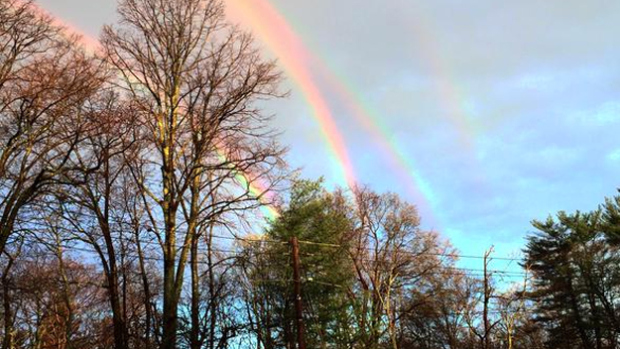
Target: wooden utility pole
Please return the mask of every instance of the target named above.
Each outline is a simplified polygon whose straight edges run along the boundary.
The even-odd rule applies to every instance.
[[[484,335],[483,349],[490,349],[490,334],[492,326],[490,324],[488,314],[489,316],[489,304],[492,293],[492,289],[490,286],[490,280],[488,272],[489,257],[493,252],[494,247],[490,247],[492,248],[485,252],[484,259],[484,290],[483,307],[484,305],[483,313]]]
[[[299,254],[299,248],[298,241],[297,237],[291,237],[292,255],[293,273],[294,281],[294,292],[295,302],[297,335],[298,349],[306,349],[306,346],[304,336],[305,329],[303,319],[303,307],[301,293],[300,263]]]

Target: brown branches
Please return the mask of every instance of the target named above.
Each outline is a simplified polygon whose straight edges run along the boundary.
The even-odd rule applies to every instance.
[[[256,207],[256,202],[247,188],[236,187],[236,176],[243,175],[255,176],[259,174],[270,182],[278,177],[268,177],[274,166],[283,165],[279,159],[282,153],[265,124],[268,119],[250,105],[260,98],[277,96],[278,73],[273,63],[263,61],[252,45],[251,37],[224,23],[222,3],[218,1],[194,0],[187,1],[127,0],[120,3],[121,27],[104,29],[103,44],[107,60],[122,78],[116,83],[126,89],[128,98],[137,108],[141,138],[139,150],[129,164],[133,178],[137,180],[150,223],[159,232],[164,262],[164,291],[163,312],[164,330],[163,347],[171,349],[176,341],[178,303],[180,299],[186,264],[190,255],[190,247],[203,228],[223,215]]]
[[[0,44],[4,48],[0,65],[0,129],[4,131],[0,133],[0,251],[4,250],[7,241],[13,230],[22,209],[45,192],[64,170],[68,160],[77,148],[77,143],[81,140],[80,111],[86,99],[101,86],[103,79],[97,64],[77,48],[74,43],[63,38],[61,30],[52,26],[50,18],[38,13],[29,2],[9,1],[0,5],[0,17],[6,18],[0,31]]]

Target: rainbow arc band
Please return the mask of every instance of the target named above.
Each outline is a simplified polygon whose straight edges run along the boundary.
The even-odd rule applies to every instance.
[[[258,38],[276,55],[284,69],[301,90],[317,121],[321,127],[324,138],[329,145],[332,156],[338,163],[346,183],[350,188],[356,184],[357,178],[342,135],[339,131],[326,101],[316,84],[310,70],[310,66],[315,67],[322,75],[350,110],[358,123],[363,126],[399,175],[406,190],[432,212],[436,212],[438,200],[430,185],[423,177],[402,148],[390,140],[392,132],[380,120],[380,116],[364,100],[346,80],[334,73],[324,61],[310,51],[295,32],[289,21],[267,0],[245,0],[227,2],[230,15],[235,19],[249,25]],[[464,148],[470,148],[467,140]],[[439,221],[435,213],[434,218]]]
[[[249,25],[253,31],[269,48],[277,57],[281,66],[300,89],[321,129],[324,140],[328,144],[332,159],[339,167],[341,183],[353,189],[357,182],[356,172],[350,158],[343,135],[340,131],[330,109],[326,99],[317,84],[309,68],[312,62],[312,56],[282,16],[266,1],[243,0],[226,2],[229,15]]]

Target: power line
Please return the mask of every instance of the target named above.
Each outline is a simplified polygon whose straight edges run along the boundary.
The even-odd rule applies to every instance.
[[[416,252],[400,250],[390,252],[416,256],[431,256],[464,259],[484,260],[484,256],[469,255],[456,253],[426,252]],[[209,234],[212,238],[232,241],[251,242],[257,242],[271,244],[287,245],[290,242],[283,240],[260,238],[252,238],[242,237],[234,235],[230,236],[225,236],[217,234]],[[305,240],[298,240],[300,244],[310,245],[342,249],[347,247],[341,244],[329,243]],[[522,261],[522,258],[501,256],[488,258],[491,260],[497,260],[514,262],[515,261]],[[366,250],[370,252],[375,252],[373,247],[362,247],[357,250]],[[146,241],[141,239],[138,241],[145,243],[152,243],[152,241]],[[425,237],[414,237],[413,240],[417,239],[419,240]],[[127,239],[127,241],[135,242],[135,239]],[[91,218],[96,219],[96,217],[91,215]],[[64,228],[64,230],[70,231],[70,229]],[[122,222],[116,224],[122,224]]]
[[[438,265],[433,269],[421,272],[418,276],[436,275],[453,276],[483,276],[482,269],[451,267]],[[99,256],[99,251],[93,248],[86,248],[73,245],[60,244],[56,244],[56,246],[68,251],[76,251],[84,253],[87,253]],[[211,252],[227,253],[232,255],[226,257],[225,259],[244,259],[249,257],[246,255],[239,254],[239,251],[219,249],[212,249]],[[160,262],[165,260],[161,257],[155,257],[143,255],[142,257],[136,254],[124,251],[124,256],[135,259],[141,258],[144,260]],[[497,273],[498,274],[504,274],[503,277],[521,277],[525,276],[525,273],[513,272],[505,272],[501,270],[488,270],[489,274]],[[34,240],[24,239],[25,242],[34,243],[42,243],[38,240]],[[196,263],[203,265],[207,265],[210,263],[200,260]],[[50,252],[48,255],[54,257],[58,257],[58,255]],[[260,252],[259,255],[268,255],[268,253]],[[439,268],[445,268],[445,270],[436,270]],[[313,280],[311,281],[318,282],[317,280]]]
[[[276,244],[288,244],[287,242],[269,239],[253,239],[234,236],[224,236],[216,234],[212,234],[210,238],[234,241],[253,242],[262,242]],[[444,268],[456,271],[451,275],[478,276],[484,276],[482,269],[442,266]],[[240,254],[239,250],[235,250],[216,248],[199,249],[199,253],[222,253],[233,254],[229,258],[235,259],[246,258],[251,256]],[[399,253],[416,256],[458,256],[462,258],[474,258],[479,259],[483,257],[461,255],[450,253],[416,252],[404,251],[399,251]],[[110,236],[114,241],[123,241],[135,243],[137,241],[149,245],[160,244],[155,240],[148,240],[118,236]],[[496,270],[489,270],[489,274],[500,274],[504,277],[508,278],[515,277],[522,277],[527,276],[525,272],[508,271],[494,269]],[[98,250],[81,248],[76,246],[62,245],[61,247],[67,250],[72,250],[100,255]],[[323,243],[319,243],[311,241],[300,240],[299,243],[332,247],[342,247],[342,245]],[[262,250],[264,251],[251,251],[255,255],[272,255],[274,252]],[[142,256],[144,260],[158,261],[161,262],[165,259],[156,257]],[[380,263],[384,261],[365,258],[359,258],[356,260],[364,260],[368,262],[376,262]],[[94,241],[85,241],[85,239],[74,239],[86,244],[94,244]],[[125,252],[125,256],[136,259],[141,257]],[[35,240],[30,240],[29,242],[46,244],[40,239]],[[518,260],[515,258],[504,258],[507,260]],[[179,249],[185,247],[181,245],[176,247]],[[208,264],[205,262],[199,261],[200,264]],[[430,272],[425,272],[421,274],[427,275]],[[101,235],[96,238],[105,238]],[[448,273],[442,272],[443,276]]]

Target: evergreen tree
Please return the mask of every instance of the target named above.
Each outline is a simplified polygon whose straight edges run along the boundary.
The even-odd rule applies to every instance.
[[[265,332],[260,335],[266,348],[270,348],[269,342],[277,346],[294,347],[296,329],[290,247],[291,238],[296,237],[299,241],[302,284],[302,295],[307,344],[308,348],[346,348],[349,341],[347,305],[346,288],[352,277],[346,238],[351,229],[348,206],[341,192],[330,193],[323,189],[321,181],[311,181],[301,180],[295,182],[292,188],[288,205],[279,218],[273,222],[267,231],[263,247],[256,255],[257,262],[248,275],[255,294],[255,302],[263,308],[262,315],[267,313],[273,315],[272,319],[262,319],[264,328],[257,330]]]
[[[616,248],[609,243],[607,231],[610,223],[601,218],[609,214],[606,210],[600,209],[589,213],[577,212],[571,215],[561,212],[557,215],[557,221],[550,217],[546,222],[534,221],[533,225],[539,230],[536,234],[529,237],[525,252],[535,280],[534,289],[530,295],[537,305],[536,320],[542,323],[547,330],[549,347],[576,348],[616,348],[619,327],[617,321],[618,295],[620,291],[618,262],[620,257]]]

